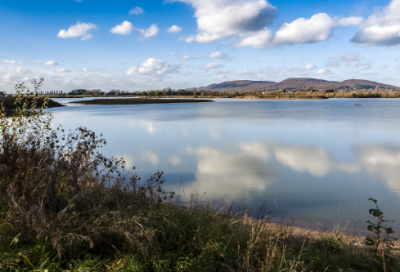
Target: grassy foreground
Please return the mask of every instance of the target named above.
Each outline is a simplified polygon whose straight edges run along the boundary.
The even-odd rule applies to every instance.
[[[7,119],[3,108],[0,120],[1,131],[0,140],[0,271],[7,271],[383,271],[383,263],[374,249],[361,244],[359,239],[333,233],[320,233],[316,235],[243,217],[221,214],[217,211],[199,209],[190,205],[183,207],[169,204],[168,200],[174,198],[174,193],[163,190],[163,172],[156,172],[148,181],[143,181],[137,176],[124,171],[125,163],[122,158],[106,158],[97,151],[106,141],[84,127],[64,136],[62,128],[55,131],[50,128],[52,114],[35,109],[35,101],[25,103],[24,86],[18,85],[17,90],[20,94],[18,101],[32,106],[27,113],[26,108],[16,110],[14,118]],[[386,251],[386,271],[400,271],[400,257],[393,252]]]
[[[91,225],[92,230],[101,231],[97,235],[89,231],[81,232],[82,238],[98,236],[91,248],[89,240],[83,244],[79,242],[70,242],[61,258],[57,257],[51,238],[37,239],[33,237],[21,242],[18,238],[3,240],[1,248],[0,267],[3,271],[42,271],[46,269],[50,271],[221,271],[383,271],[382,264],[368,248],[348,244],[346,237],[339,234],[324,233],[314,239],[306,234],[296,234],[289,228],[278,228],[256,221],[240,218],[217,216],[216,211],[197,211],[193,209],[184,209],[168,205],[142,201],[133,205],[110,208],[108,221],[96,224],[97,218],[88,216],[85,223]],[[387,264],[387,271],[399,271],[399,260],[398,257]]]

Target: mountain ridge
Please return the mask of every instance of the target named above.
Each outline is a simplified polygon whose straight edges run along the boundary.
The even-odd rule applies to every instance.
[[[215,83],[204,87],[200,87],[201,90],[216,90],[228,92],[248,92],[258,90],[279,90],[277,89],[295,90],[312,89],[324,91],[332,89],[335,90],[358,90],[362,89],[373,90],[378,86],[381,89],[390,90],[388,89],[400,90],[400,87],[362,79],[348,79],[340,82],[338,81],[330,81],[321,79],[309,78],[289,78],[279,82],[267,81],[239,80],[220,82],[222,83]]]

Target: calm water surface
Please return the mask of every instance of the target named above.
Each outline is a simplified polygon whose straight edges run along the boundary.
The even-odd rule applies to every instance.
[[[395,220],[394,228],[400,233],[400,99],[334,99],[313,101],[307,100],[252,100],[216,99],[214,103],[141,105],[87,105],[71,104],[67,107],[52,109],[55,117],[54,124],[69,129],[85,126],[96,132],[102,132],[108,143],[103,150],[104,155],[124,157],[129,167],[136,166],[136,172],[145,179],[157,170],[164,170],[167,189],[179,193],[178,201],[188,201],[193,193],[201,202],[211,202],[214,207],[222,207],[235,201],[236,205],[255,210],[262,205],[266,206],[265,212],[273,218],[280,218],[313,228],[331,228],[337,223],[343,227],[348,223],[348,231],[361,233],[365,228],[365,221],[371,218],[368,211],[372,203],[366,200],[370,197],[376,198],[387,218]],[[74,99],[55,99],[64,104]],[[351,106],[358,102],[363,106]]]

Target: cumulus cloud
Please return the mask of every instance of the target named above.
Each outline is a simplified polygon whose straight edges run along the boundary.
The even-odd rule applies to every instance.
[[[329,69],[325,68],[323,68],[319,69],[316,73],[316,74],[321,75],[323,75],[332,74],[332,73]]]
[[[400,0],[392,0],[389,5],[371,15],[366,21],[361,24],[359,30],[352,39],[351,41],[362,46],[380,45],[384,46],[388,46],[400,44]]]
[[[202,67],[202,69],[207,69],[205,70],[210,69],[214,69],[224,67],[224,65],[216,63],[208,63],[208,64]]]
[[[264,49],[271,46],[272,45],[273,35],[271,31],[266,28],[264,29],[256,32],[252,32],[241,34],[239,36],[242,40],[235,46],[238,48],[243,48],[241,47],[251,46],[257,49]]]
[[[157,24],[153,24],[147,29],[136,28],[132,29],[140,33],[139,39],[141,40],[152,37],[157,36],[159,30],[157,26]]]
[[[167,29],[167,32],[170,33],[177,33],[182,31],[182,28],[176,25],[172,25],[171,27]]]
[[[331,17],[325,13],[314,14],[310,19],[301,18],[297,19],[290,23],[286,23],[281,26],[275,35],[274,40],[274,44],[286,44],[309,43],[313,43],[321,41],[325,41],[329,39],[332,35],[333,29],[337,27],[344,27],[356,25],[360,24],[362,21],[362,17],[351,17],[339,19]]]
[[[234,37],[240,40],[236,45],[236,48],[251,46],[257,49],[264,49],[276,45],[304,43],[313,43],[328,40],[332,35],[333,30],[338,27],[346,27],[362,24],[362,18],[353,16],[346,18],[331,17],[325,13],[314,14],[310,19],[302,18],[297,19],[290,23],[283,24],[274,35],[268,27],[272,22],[277,13],[277,8],[273,6],[266,0],[221,0],[217,1],[213,0],[169,0],[173,2],[181,2],[189,4],[196,10],[194,16],[197,20],[197,34],[191,35],[184,39],[186,43],[196,42],[203,43],[207,43],[223,39],[229,37]]]
[[[134,28],[131,22],[127,21],[125,21],[120,25],[118,25],[114,27],[110,30],[112,32],[110,33],[122,35],[127,35],[131,34],[134,29]]]
[[[79,22],[75,25],[70,26],[68,30],[63,30],[65,29],[60,30],[57,36],[57,37],[62,38],[76,38],[81,37],[83,41],[84,40],[90,39],[93,37],[92,36],[89,32],[89,31],[97,28],[98,27],[94,24],[88,23],[79,23]]]
[[[254,32],[262,29],[273,22],[273,19],[277,13],[277,9],[265,0],[251,0],[247,1],[239,0],[222,0],[218,1],[212,0],[171,0],[174,2],[181,2],[189,4],[196,10],[194,16],[197,20],[198,33],[187,38],[185,42],[195,42],[206,43],[211,42],[225,38],[229,36],[237,35],[249,32]]]
[[[4,87],[4,83],[11,83],[12,85],[8,86],[11,88],[13,84],[15,84],[16,82],[25,81],[29,78],[25,77],[30,73],[30,70],[29,69],[25,69],[21,67],[17,67],[17,68],[3,75],[2,74],[3,82],[0,81],[0,86],[3,85]]]
[[[58,63],[54,61],[36,61],[37,64],[40,64],[46,66],[54,66],[58,65]]]
[[[67,68],[55,68],[53,71],[57,73],[68,73],[71,71],[66,69]]]
[[[317,68],[317,66],[311,63],[307,64],[304,68],[306,70],[311,70]]]
[[[86,73],[88,71],[86,67],[84,67],[83,66],[82,71]]]
[[[183,60],[189,60],[190,58],[190,56],[189,55],[185,55],[180,58]]]
[[[127,75],[137,75],[158,76],[177,72],[177,71],[180,67],[179,65],[175,64],[167,64],[161,60],[158,60],[153,58],[149,58],[149,59],[142,63],[142,65],[138,67],[131,67],[127,69]]]
[[[18,62],[14,60],[12,60],[4,59],[3,62],[5,64],[13,65],[16,64],[20,64],[23,62]]]
[[[132,33],[134,31],[138,32],[140,34],[139,39],[139,40],[143,40],[150,37],[157,36],[159,30],[156,24],[151,25],[148,29],[135,28],[132,24],[132,23],[128,21],[124,21],[121,25],[118,25],[114,27],[110,30],[111,33],[121,35],[128,35]]]
[[[136,7],[132,8],[129,12],[129,14],[132,14],[136,15],[144,13],[144,10],[140,7]]]
[[[228,58],[228,55],[220,52],[218,51],[216,52],[211,53],[208,57],[210,58],[219,59],[224,59]]]

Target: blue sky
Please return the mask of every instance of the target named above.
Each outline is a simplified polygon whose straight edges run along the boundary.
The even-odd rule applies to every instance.
[[[34,78],[45,77],[44,89],[70,90],[76,88],[120,89],[130,91],[153,89],[166,87],[183,88],[201,86],[224,81],[241,79],[279,81],[291,77],[309,77],[340,81],[352,78],[366,79],[400,86],[400,15],[400,0],[327,0],[323,1],[275,0],[174,0],[167,1],[76,0],[0,0],[0,90],[11,91],[16,82],[29,82]]]

